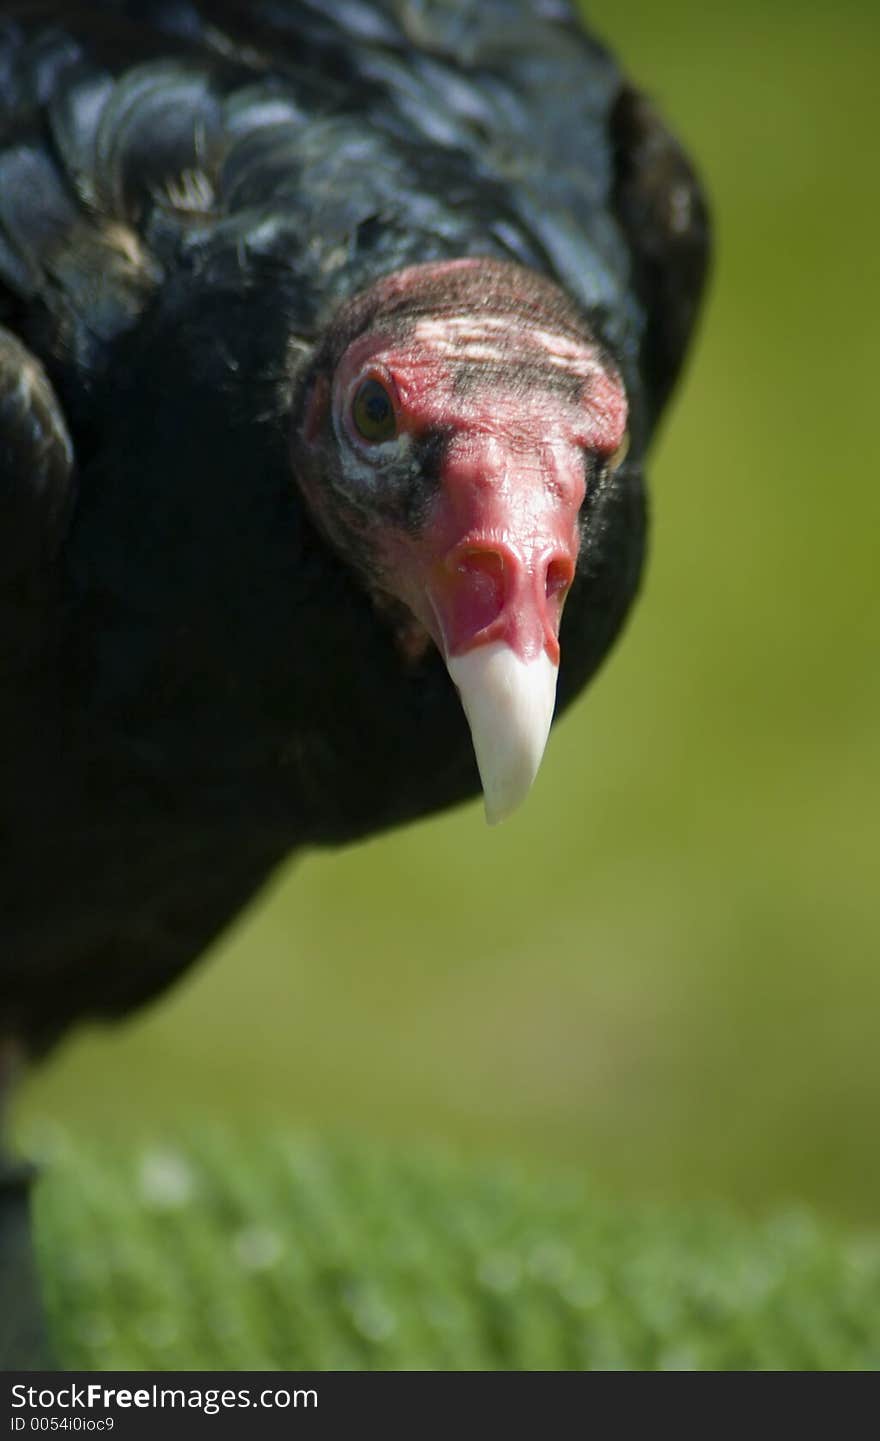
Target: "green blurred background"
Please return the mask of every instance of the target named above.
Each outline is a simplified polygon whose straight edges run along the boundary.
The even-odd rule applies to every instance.
[[[601,0],[589,13],[643,87],[657,98],[698,159],[712,197],[719,241],[713,290],[692,364],[654,455],[654,547],[644,595],[626,637],[596,684],[557,728],[533,797],[514,823],[489,832],[477,806],[346,853],[311,857],[285,871],[202,966],[156,1007],[111,1033],[80,1034],[22,1093],[17,1116],[24,1127],[49,1117],[96,1136],[159,1134],[183,1113],[257,1123],[269,1117],[362,1136],[450,1140],[467,1150],[573,1162],[621,1197],[722,1198],[757,1208],[794,1196],[860,1222],[880,1220],[880,983],[877,861],[880,726],[877,425],[879,9],[875,6],[746,3],[735,7]]]

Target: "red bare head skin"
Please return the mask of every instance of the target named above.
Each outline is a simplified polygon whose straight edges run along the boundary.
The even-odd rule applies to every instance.
[[[564,599],[574,575],[581,543],[578,518],[585,492],[588,454],[603,462],[621,447],[628,408],[621,377],[575,306],[548,280],[511,263],[476,258],[417,266],[386,277],[350,304],[337,321],[337,350],[313,376],[296,445],[300,482],[319,525],[359,568],[374,591],[403,603],[449,660],[481,645],[502,641],[525,663],[543,652],[555,666],[559,659],[558,632]],[[357,405],[367,381],[377,384],[392,410],[378,439],[359,429]],[[326,439],[331,428],[337,454],[336,483],[327,484],[320,471],[331,465]]]

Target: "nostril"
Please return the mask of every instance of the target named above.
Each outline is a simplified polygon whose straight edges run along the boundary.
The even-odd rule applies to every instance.
[[[545,593],[548,600],[555,600],[561,605],[574,577],[574,566],[569,557],[555,557],[548,562],[545,578]]]
[[[503,578],[504,568],[504,557],[501,552],[493,549],[477,548],[468,548],[457,553],[456,558],[457,569],[477,573],[484,573],[488,578],[499,579]]]
[[[457,570],[468,578],[468,588],[475,601],[478,597],[487,608],[500,609],[505,601],[505,557],[500,551],[481,547],[464,549],[457,554],[455,563]]]
[[[464,545],[449,556],[445,566],[447,579],[439,585],[444,595],[448,625],[452,634],[464,634],[474,637],[496,622],[504,611],[509,598],[508,591],[512,581],[507,558],[502,549],[483,545]]]

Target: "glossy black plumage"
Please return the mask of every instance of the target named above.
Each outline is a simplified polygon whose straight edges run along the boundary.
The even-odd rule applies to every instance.
[[[586,311],[625,378],[631,413],[631,454],[622,469],[596,477],[586,503],[589,543],[562,621],[561,705],[591,676],[617,633],[637,587],[644,545],[643,452],[684,356],[704,278],[708,232],[700,190],[679,147],[600,45],[583,35],[560,0],[457,4],[426,0],[374,0],[37,4],[0,5],[0,798],[3,833],[0,1031],[42,1051],[78,1016],[121,1013],[156,992],[190,963],[293,848],[359,836],[447,805],[478,789],[469,731],[439,655],[405,664],[384,618],[312,527],[290,473],[290,377],[297,357],[317,344],[336,307],[383,273],[432,259],[479,255],[515,260],[555,278]]]

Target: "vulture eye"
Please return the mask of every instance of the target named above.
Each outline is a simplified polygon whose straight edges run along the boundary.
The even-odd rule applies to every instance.
[[[629,450],[629,432],[626,430],[618,447],[610,457],[608,461],[609,469],[614,470],[618,468],[625,460]]]
[[[397,422],[392,400],[385,386],[378,380],[372,378],[364,381],[359,387],[355,396],[352,411],[355,426],[360,436],[369,442],[380,443],[394,438],[397,433]]]

